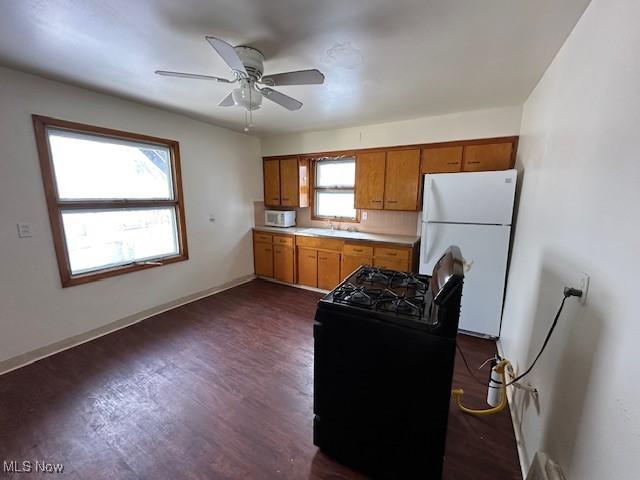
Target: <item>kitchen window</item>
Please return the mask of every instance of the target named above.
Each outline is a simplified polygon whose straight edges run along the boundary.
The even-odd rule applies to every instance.
[[[179,143],[174,141],[58,120],[34,115],[33,119],[53,237],[62,284],[66,287],[139,270],[188,259],[183,199],[180,176]]]
[[[357,211],[354,207],[355,195],[355,158],[350,157],[332,158],[318,159],[314,161],[313,191],[313,218],[318,219],[344,221],[357,221]]]

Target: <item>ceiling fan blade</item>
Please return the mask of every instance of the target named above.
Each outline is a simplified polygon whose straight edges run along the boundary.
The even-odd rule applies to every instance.
[[[234,106],[235,104],[233,98],[232,93],[229,93],[223,100],[219,102],[218,106],[223,106],[225,107],[230,106]]]
[[[240,72],[246,76],[248,76],[247,72],[241,60],[234,49],[233,46],[223,40],[217,38],[212,36],[205,36],[206,39],[232,70]]]
[[[291,111],[298,110],[304,105],[297,100],[282,93],[267,87],[264,88],[260,89],[264,97],[274,102]]]
[[[212,76],[186,73],[169,71],[157,70],[155,73],[162,76],[166,76],[184,78],[194,79],[211,80],[218,82],[225,83],[232,83],[236,80],[230,80],[223,78]]]
[[[288,72],[271,75],[263,76],[261,81],[266,84],[272,86],[301,85],[323,84],[325,76],[319,70],[315,69],[307,70]]]

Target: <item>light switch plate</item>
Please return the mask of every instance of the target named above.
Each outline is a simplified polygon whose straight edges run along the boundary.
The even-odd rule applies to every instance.
[[[32,225],[28,223],[18,223],[17,225],[18,233],[18,237],[21,238],[25,238],[32,237]]]

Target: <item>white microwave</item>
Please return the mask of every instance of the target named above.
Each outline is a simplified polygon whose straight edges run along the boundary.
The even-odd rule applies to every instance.
[[[288,227],[295,226],[296,215],[296,211],[294,211],[265,210],[265,220],[264,222],[266,226],[283,227]]]

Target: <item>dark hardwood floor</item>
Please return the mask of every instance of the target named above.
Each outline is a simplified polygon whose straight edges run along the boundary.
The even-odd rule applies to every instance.
[[[0,376],[0,460],[40,460],[64,464],[64,475],[47,474],[41,478],[106,479],[305,479],[364,478],[319,453],[312,443],[313,314],[320,294],[257,280],[167,312],[127,328]],[[444,475],[446,479],[521,479],[511,421],[507,412],[488,417],[470,417],[451,406]],[[487,389],[472,380],[458,357],[453,385],[465,388],[465,402],[482,408]],[[496,351],[493,342],[461,336],[459,342],[473,368]],[[35,478],[27,474],[14,474],[14,478]],[[486,369],[478,375],[487,378]]]

